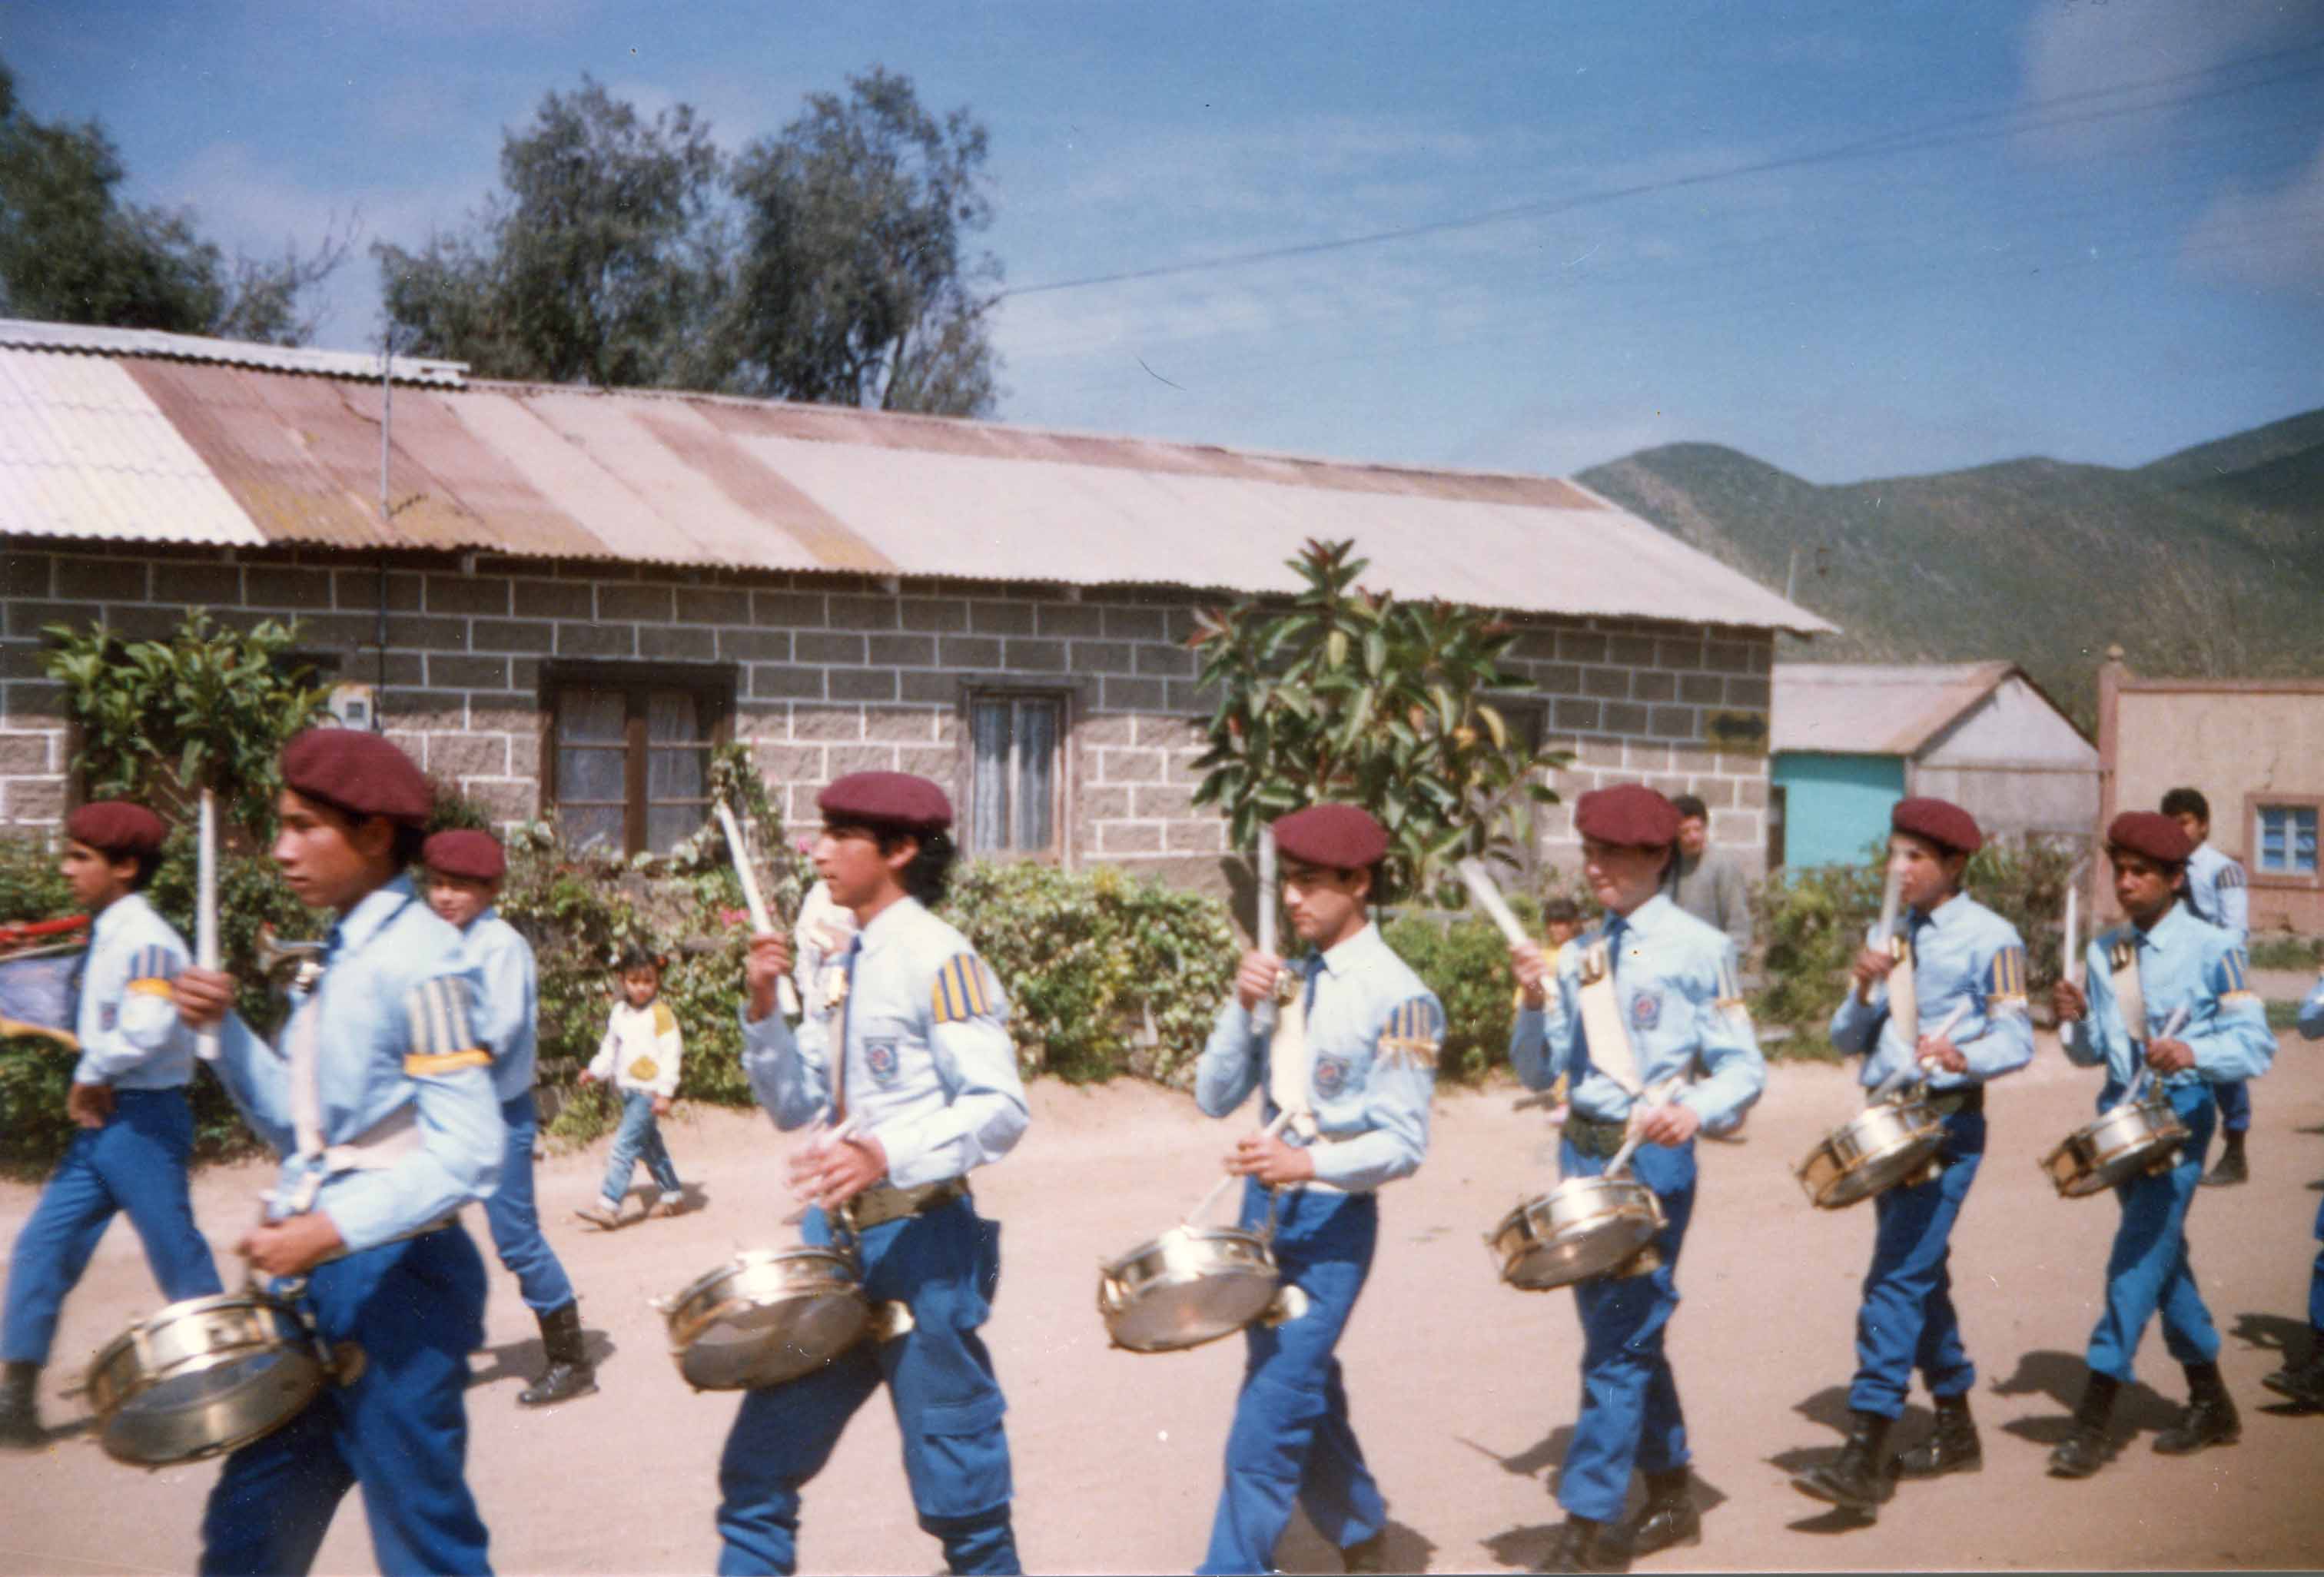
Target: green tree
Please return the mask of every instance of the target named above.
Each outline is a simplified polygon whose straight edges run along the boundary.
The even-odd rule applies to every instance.
[[[115,147],[99,123],[41,122],[23,111],[8,69],[0,63],[0,313],[41,320],[212,335],[286,345],[304,344],[315,331],[316,317],[299,312],[300,301],[345,259],[348,243],[328,235],[312,254],[288,245],[281,260],[225,259],[218,247],[198,234],[192,211],[124,203],[115,192],[126,174]]]
[[[1236,846],[1249,847],[1260,822],[1322,800],[1351,800],[1370,808],[1389,832],[1388,877],[1395,890],[1459,901],[1447,881],[1451,861],[1475,854],[1517,862],[1530,835],[1530,806],[1558,798],[1536,774],[1571,758],[1515,739],[1492,694],[1525,688],[1525,678],[1500,667],[1517,633],[1507,623],[1465,605],[1407,603],[1357,586],[1368,561],[1353,558],[1354,542],[1312,541],[1290,564],[1307,586],[1286,605],[1279,598],[1247,598],[1230,609],[1201,612],[1190,643],[1202,656],[1200,682],[1219,691],[1194,803],[1222,807]]]
[[[966,238],[990,225],[992,210],[985,188],[986,133],[963,108],[939,120],[922,108],[908,78],[877,68],[849,81],[849,95],[811,94],[805,115],[742,152],[732,175],[743,224],[736,271],[719,338],[735,358],[721,384],[732,392],[963,416],[988,413],[996,400],[996,361],[985,321],[1001,271],[991,254],[969,254]]]
[[[604,386],[705,385],[715,371],[704,358],[706,317],[717,297],[723,272],[710,207],[721,165],[706,125],[684,104],[647,120],[586,74],[577,92],[547,94],[529,129],[503,133],[502,186],[465,235],[436,235],[417,254],[376,242],[388,317],[414,354],[457,357],[482,375]]]

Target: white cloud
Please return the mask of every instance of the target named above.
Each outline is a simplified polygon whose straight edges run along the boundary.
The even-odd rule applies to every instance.
[[[2021,51],[2024,102],[2028,106],[2091,95],[2142,82],[2186,77],[2314,32],[2324,17],[2324,0],[2051,0],[2035,10],[2024,36]],[[2057,106],[2047,114],[2066,122],[2022,132],[2019,145],[2035,156],[2066,161],[2159,145],[2172,137],[2176,122],[2167,109],[2152,114],[2074,118],[2137,101],[2134,96],[2108,97]],[[2151,97],[2171,97],[2173,88],[2152,89]],[[2176,91],[2205,85],[2189,82]]]
[[[2215,199],[2192,225],[2182,244],[2182,257],[2199,272],[2262,287],[2312,289],[2324,284],[2324,148],[2289,183],[2270,191],[2235,187]]]

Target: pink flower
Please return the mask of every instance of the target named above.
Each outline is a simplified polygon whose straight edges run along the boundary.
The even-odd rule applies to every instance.
[[[804,856],[812,854],[812,841],[803,835],[794,840],[797,852]]]
[[[749,918],[747,909],[730,908],[721,908],[718,912],[722,925],[729,927],[744,922]]]

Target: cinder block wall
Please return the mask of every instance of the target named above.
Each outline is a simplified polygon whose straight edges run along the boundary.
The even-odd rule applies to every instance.
[[[1051,586],[927,581],[891,587],[866,576],[698,571],[507,558],[397,555],[386,567],[346,552],[66,548],[19,539],[6,545],[0,659],[0,824],[14,830],[54,826],[66,806],[69,746],[61,690],[40,673],[41,628],[102,620],[129,638],[167,635],[193,604],[240,620],[269,615],[303,620],[301,648],[337,658],[339,678],[383,685],[377,704],[387,731],[427,767],[511,823],[540,809],[543,670],[562,661],[682,661],[730,668],[735,679],[737,736],[749,742],[793,824],[813,825],[815,792],[838,774],[876,767],[923,773],[966,796],[965,692],[977,684],[1059,690],[1066,696],[1067,858],[1157,871],[1193,884],[1222,889],[1223,823],[1189,804],[1207,707],[1185,643],[1200,595],[1172,588],[1111,590],[1073,597]],[[1543,705],[1549,737],[1577,758],[1557,782],[1563,794],[1631,778],[1699,795],[1713,808],[1713,836],[1757,859],[1768,784],[1765,757],[1722,752],[1703,742],[1711,712],[1766,714],[1773,642],[1769,633],[1622,620],[1531,621],[1516,653]],[[1545,854],[1572,863],[1570,807],[1539,814]]]

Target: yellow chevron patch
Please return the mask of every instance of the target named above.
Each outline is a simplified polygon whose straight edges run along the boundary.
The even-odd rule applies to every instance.
[[[947,961],[937,972],[931,991],[930,1012],[933,1021],[938,1025],[992,1015],[992,1001],[981,961],[973,954],[963,953]]]
[[[444,1074],[471,1066],[488,1066],[492,1060],[488,1052],[479,1047],[448,1053],[407,1055],[403,1060],[402,1068],[406,1076],[423,1077]]]
[[[144,978],[129,981],[126,990],[130,993],[159,997],[168,999],[173,996],[172,984],[168,979]]]

